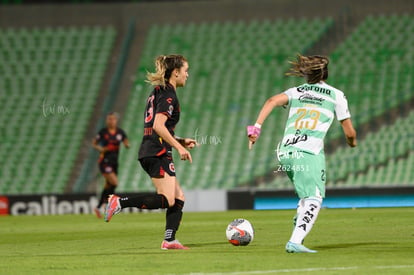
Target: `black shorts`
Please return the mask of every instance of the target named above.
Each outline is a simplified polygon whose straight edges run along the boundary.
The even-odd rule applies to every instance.
[[[104,160],[102,160],[99,164],[99,168],[102,174],[108,174],[114,172],[116,175],[117,173],[118,167],[118,163],[112,162],[107,162]]]
[[[172,157],[171,157],[167,155],[163,155],[165,156],[155,157],[147,157],[140,159],[139,158],[140,163],[143,168],[151,178],[163,178],[165,174],[166,173],[171,176],[176,176],[175,171],[175,169]]]

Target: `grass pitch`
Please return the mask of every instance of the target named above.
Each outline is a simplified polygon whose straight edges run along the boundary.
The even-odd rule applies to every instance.
[[[115,216],[109,224],[90,215],[0,217],[0,274],[190,274],[208,274],[212,273],[237,274],[278,274],[282,273],[303,274],[414,274],[414,208],[391,208],[389,209],[322,209],[317,222],[305,243],[310,248],[318,250],[318,254],[289,254],[284,251],[285,244],[291,235],[293,211],[233,211],[213,213],[185,213],[183,222],[177,236],[182,243],[191,247],[189,251],[163,251],[159,248],[162,240],[164,223],[164,213],[123,214]],[[228,223],[239,216],[251,221],[256,230],[254,241],[247,247],[235,247],[229,244],[225,237],[225,230]]]

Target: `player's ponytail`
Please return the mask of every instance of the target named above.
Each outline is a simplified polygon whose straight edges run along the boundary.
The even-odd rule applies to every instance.
[[[305,56],[298,54],[296,60],[288,62],[292,65],[289,71],[285,75],[291,76],[295,76],[306,77],[308,83],[313,84],[317,83],[328,78],[328,67],[329,61],[328,57],[316,55],[312,56]]]
[[[147,72],[147,78],[146,82],[150,83],[152,85],[158,85],[165,86],[168,81],[169,80],[174,69],[179,69],[185,64],[183,63],[187,61],[184,56],[180,55],[161,55],[156,58],[155,63],[155,72],[153,73]]]

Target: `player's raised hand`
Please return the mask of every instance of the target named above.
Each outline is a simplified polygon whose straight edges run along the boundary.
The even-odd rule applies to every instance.
[[[261,130],[260,128],[255,126],[256,125],[249,125],[251,126],[247,126],[247,134],[249,141],[249,150],[251,150],[254,143],[256,142],[260,135]]]

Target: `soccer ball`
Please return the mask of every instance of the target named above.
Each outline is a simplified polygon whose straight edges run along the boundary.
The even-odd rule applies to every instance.
[[[227,227],[226,232],[226,236],[229,242],[235,246],[245,246],[252,242],[254,237],[254,230],[251,224],[248,220],[240,218],[232,221]]]

